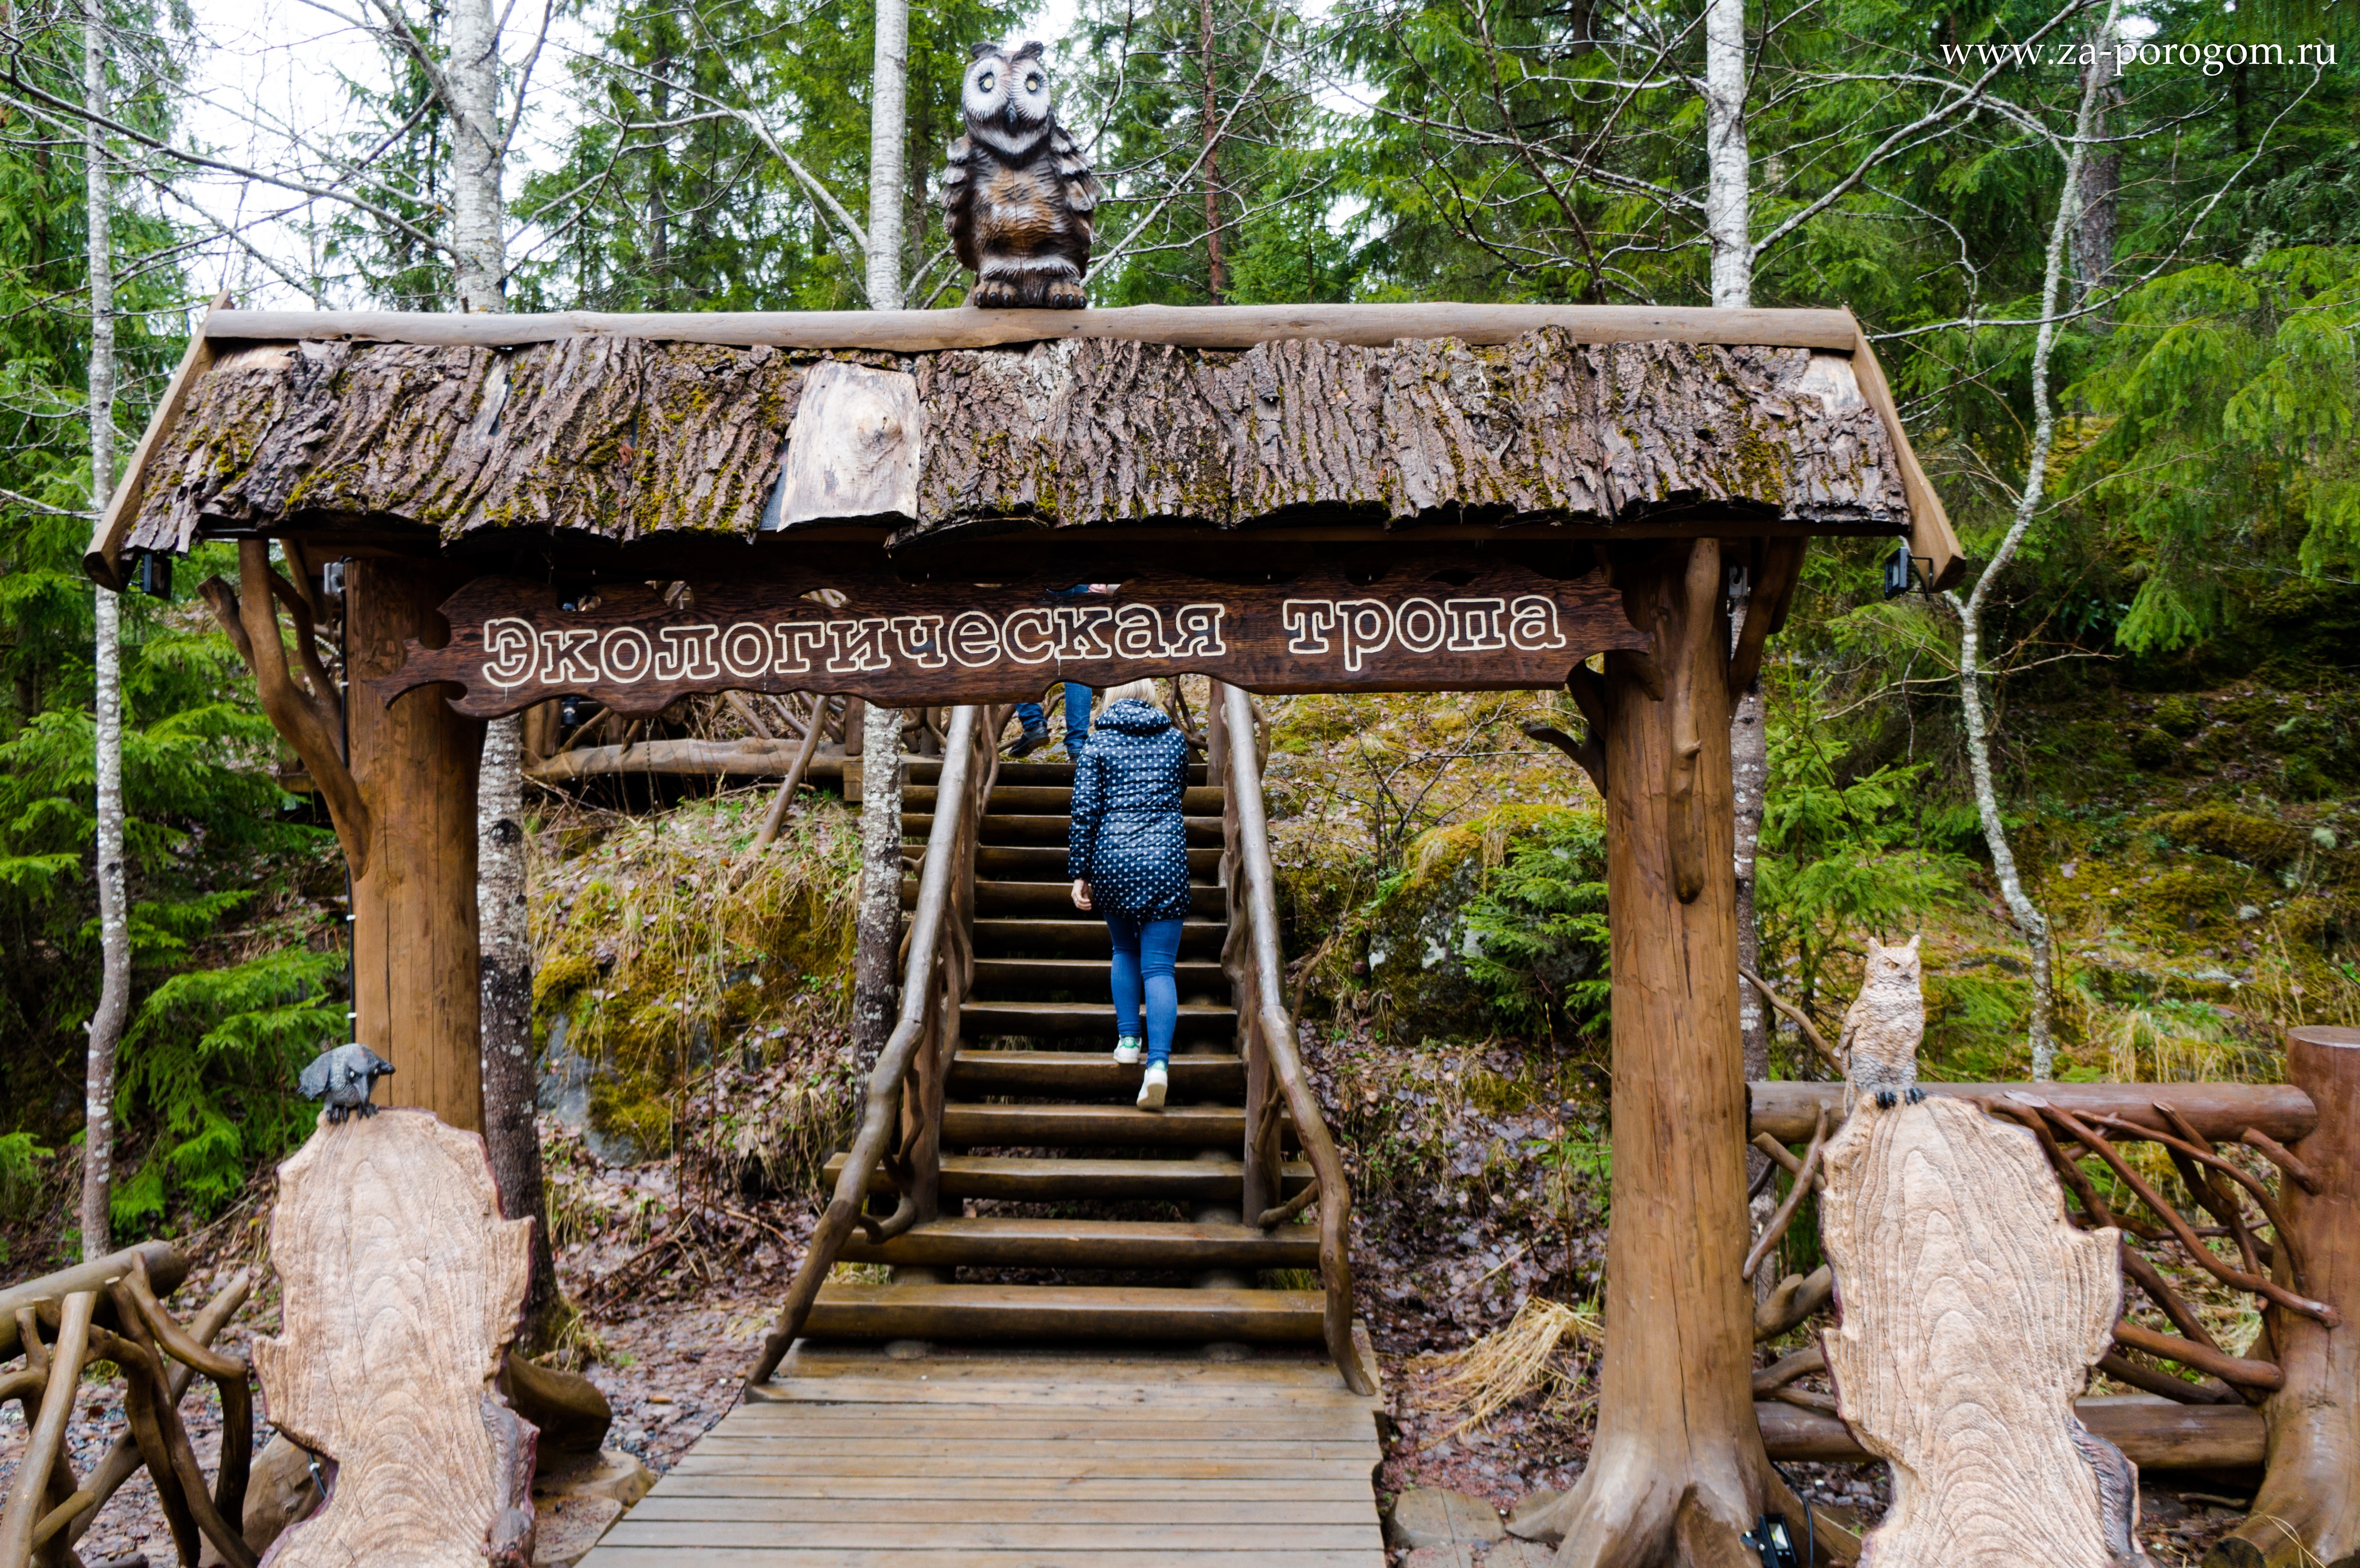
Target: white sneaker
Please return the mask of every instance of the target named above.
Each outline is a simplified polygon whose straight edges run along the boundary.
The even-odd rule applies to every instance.
[[[1166,1068],[1161,1064],[1151,1064],[1144,1073],[1142,1085],[1136,1103],[1140,1108],[1159,1111],[1164,1108],[1168,1086],[1168,1075]]]
[[[1136,1064],[1142,1061],[1143,1054],[1143,1042],[1139,1037],[1120,1037],[1112,1051],[1113,1062],[1122,1064]]]

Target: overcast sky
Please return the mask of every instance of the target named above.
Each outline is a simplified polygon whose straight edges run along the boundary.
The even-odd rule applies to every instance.
[[[197,44],[183,114],[182,145],[199,147],[225,162],[276,174],[305,169],[318,186],[329,182],[311,147],[343,147],[362,121],[352,110],[347,82],[382,92],[389,82],[377,44],[353,22],[364,0],[193,0]],[[230,176],[202,173],[180,183],[190,206],[178,215],[215,225],[225,234],[193,273],[207,296],[225,285],[250,306],[300,308],[312,302],[301,281],[314,274],[312,246],[333,215],[334,205]],[[608,5],[591,0],[586,16],[559,16],[530,80],[528,117],[510,152],[506,187],[512,199],[530,172],[554,158],[552,141],[562,130],[568,60],[595,44]],[[503,52],[517,66],[530,54],[548,0],[515,0]],[[1062,38],[1075,16],[1076,0],[1043,0],[1024,35]],[[335,309],[366,303],[355,290],[332,289],[321,303]],[[862,209],[858,191],[837,193],[856,213]]]

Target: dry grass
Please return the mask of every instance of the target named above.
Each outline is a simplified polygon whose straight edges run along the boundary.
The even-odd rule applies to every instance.
[[[1582,1391],[1583,1347],[1603,1345],[1602,1323],[1595,1312],[1535,1297],[1527,1299],[1508,1324],[1475,1341],[1464,1350],[1439,1359],[1447,1371],[1437,1388],[1464,1415],[1450,1435],[1481,1425],[1502,1409],[1539,1390],[1545,1390],[1540,1410],[1551,1420],[1566,1419],[1594,1397]]]

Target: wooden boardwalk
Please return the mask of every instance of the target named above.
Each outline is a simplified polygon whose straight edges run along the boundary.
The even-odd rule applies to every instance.
[[[1371,1480],[1381,1455],[1374,1419],[1379,1401],[1352,1395],[1325,1357],[1262,1357],[1231,1364],[1144,1354],[938,1356],[897,1362],[876,1353],[813,1355],[800,1346],[770,1386],[723,1418],[584,1561],[581,1568],[867,1568],[908,1563],[923,1568],[1382,1568],[1384,1559]]]

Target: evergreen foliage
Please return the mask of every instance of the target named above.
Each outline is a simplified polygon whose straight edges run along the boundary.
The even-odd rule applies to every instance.
[[[1502,864],[1491,871],[1463,913],[1473,948],[1467,961],[1468,975],[1509,1021],[1528,1028],[1538,1025],[1551,1039],[1600,1029],[1604,1026],[1609,992],[1604,822],[1597,811],[1557,813],[1536,834],[1513,843]]]

